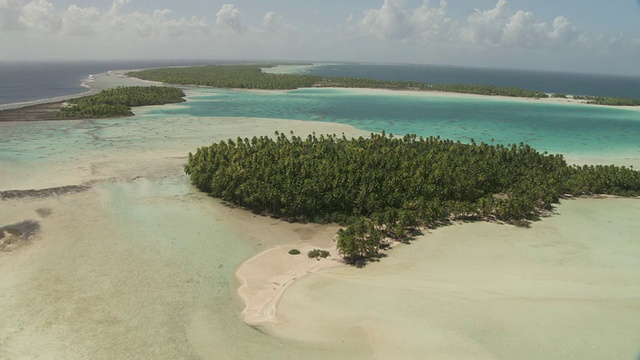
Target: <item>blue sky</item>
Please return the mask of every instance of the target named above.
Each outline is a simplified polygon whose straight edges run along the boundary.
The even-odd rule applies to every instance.
[[[285,0],[260,1],[252,0],[184,0],[0,0],[0,60],[65,59],[176,59],[337,61],[384,62],[515,68],[640,75],[640,67],[636,64],[640,58],[640,0],[473,0],[350,0],[327,0],[319,1]]]

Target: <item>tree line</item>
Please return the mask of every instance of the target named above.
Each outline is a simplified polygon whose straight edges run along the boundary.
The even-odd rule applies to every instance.
[[[299,74],[274,74],[262,72],[262,68],[274,67],[269,64],[255,64],[251,65],[241,64],[232,65],[213,65],[189,67],[151,69],[131,72],[127,73],[128,76],[171,84],[194,85],[224,88],[278,90],[288,90],[306,87],[379,88],[377,89],[436,91],[482,95],[530,98],[550,98],[545,92],[514,87],[500,87],[492,85],[470,84],[432,84],[420,82],[396,80],[392,81],[363,78],[337,77],[327,77]],[[573,98],[587,100],[591,104],[618,106],[622,105],[631,106],[640,106],[640,100],[631,98],[613,97],[602,97],[578,95]],[[567,98],[566,94],[551,94],[552,97]]]
[[[126,75],[142,79],[172,84],[195,85],[225,88],[278,90],[287,90],[308,87],[376,88],[402,90],[427,90],[485,95],[496,95],[516,97],[547,98],[548,94],[538,91],[534,91],[511,87],[500,87],[488,85],[440,84],[428,84],[420,82],[406,81],[390,81],[362,78],[336,77],[327,77],[299,74],[277,74],[265,73],[261,69],[272,65],[209,65],[205,66],[152,69],[130,72]]]
[[[455,219],[491,220],[523,225],[549,212],[562,196],[604,194],[640,196],[640,173],[624,167],[610,166],[569,166],[561,155],[541,153],[525,144],[511,145],[465,144],[435,137],[425,138],[409,135],[399,138],[384,134],[372,134],[367,138],[347,138],[334,135],[313,135],[303,138],[276,133],[275,138],[266,136],[224,141],[199,148],[194,154],[190,153],[185,170],[194,185],[213,196],[262,214],[294,221],[324,223],[334,222],[346,226],[338,235],[338,250],[345,259],[352,262],[375,256],[388,238],[406,240],[413,231],[421,227],[434,227]]]
[[[97,118],[131,116],[134,115],[130,108],[135,106],[156,105],[184,102],[185,93],[182,90],[174,87],[140,86],[135,86],[131,87],[121,87],[104,90],[97,94],[68,100],[66,105],[61,108],[58,115],[61,118]]]
[[[640,100],[636,99],[620,97],[605,97],[593,96],[575,95],[573,99],[583,100],[587,100],[588,104],[602,105],[615,106],[640,106]]]

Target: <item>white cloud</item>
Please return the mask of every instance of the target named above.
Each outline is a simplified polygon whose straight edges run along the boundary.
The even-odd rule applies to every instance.
[[[564,16],[557,16],[551,26],[537,20],[532,12],[519,10],[514,13],[510,10],[507,0],[498,0],[493,8],[485,10],[476,9],[466,19],[466,23],[461,24],[447,15],[447,2],[443,0],[436,6],[431,6],[429,0],[424,0],[420,6],[412,10],[407,9],[403,0],[385,0],[383,5],[377,9],[366,9],[358,20],[351,15],[341,29],[355,31],[359,35],[382,39],[409,41],[420,43],[459,43],[464,42],[483,47],[500,47],[559,48],[581,45],[587,40]]]
[[[239,33],[243,30],[241,21],[240,16],[240,12],[234,5],[230,4],[224,4],[221,8],[216,14],[216,28],[226,32],[235,33]]]
[[[576,27],[571,24],[568,19],[562,16],[559,16],[554,19],[552,29],[546,33],[546,39],[549,43],[548,44],[553,47],[561,46],[570,46],[574,44],[574,42],[580,38],[580,35],[577,30]]]
[[[408,11],[403,0],[385,0],[384,4],[378,9],[368,9],[364,11],[361,19],[357,20],[351,13],[348,18],[345,25],[340,28],[357,31],[359,35],[368,36],[380,39],[427,42],[447,40],[456,35],[458,31],[458,23],[447,16],[446,11],[447,1],[441,0],[437,6],[431,6],[429,0],[424,0],[420,6],[412,11]]]
[[[62,19],[55,9],[52,3],[51,3],[46,0],[36,0],[29,3],[22,8],[22,12],[20,16],[20,21],[28,28],[51,33],[56,33],[62,29]]]
[[[124,24],[122,30],[129,30],[126,33],[134,32],[137,36],[146,37],[166,37],[171,38],[180,37],[186,35],[199,35],[209,32],[209,26],[205,19],[195,16],[189,19],[184,18],[176,19],[171,17],[172,12],[168,9],[156,9],[150,15],[137,12],[117,16],[115,22]]]
[[[102,36],[106,37],[113,35],[128,37],[178,37],[188,34],[195,35],[208,33],[210,27],[205,18],[194,16],[190,18],[173,18],[170,9],[158,9],[149,14],[137,12],[126,12],[124,9],[129,0],[114,0],[109,10],[103,13],[94,7],[83,8],[76,5],[72,5],[64,11],[57,11],[51,2],[44,0],[34,0],[23,5],[20,0],[0,0],[0,30],[5,31],[15,31],[13,30],[58,33],[73,36]]]
[[[275,32],[281,25],[282,21],[282,17],[277,15],[275,12],[271,11],[266,14],[263,19],[263,28],[268,32]]]
[[[262,27],[256,28],[249,28],[249,33],[262,33],[272,37],[270,39],[273,41],[277,41],[281,39],[288,42],[293,37],[299,37],[301,33],[297,27],[284,22],[282,16],[270,10],[263,18]],[[269,37],[264,40],[269,42]]]
[[[423,4],[414,11],[411,17],[411,20],[418,36],[424,41],[446,41],[457,36],[458,30],[458,23],[447,16],[446,12],[447,2],[443,0],[439,2],[438,7],[431,7],[428,0],[424,0]]]
[[[463,33],[465,38],[470,41],[492,45],[498,44],[501,42],[505,24],[509,21],[510,17],[507,7],[507,0],[499,0],[494,8],[482,11],[477,9],[467,18],[468,26],[463,29]]]
[[[528,47],[537,45],[543,36],[544,29],[540,25],[535,23],[533,13],[520,10],[508,19],[503,29],[502,33],[497,40],[503,42],[508,45]]]
[[[120,11],[124,6],[130,2],[130,0],[113,0],[112,5],[108,13],[110,15],[114,16],[120,13]]]
[[[368,9],[364,11],[364,15],[359,25],[361,32],[366,35],[372,35],[379,38],[388,39],[404,40],[413,36],[413,30],[409,15],[405,9],[403,0],[385,0],[380,9]]]
[[[567,49],[562,56],[572,59],[572,67],[578,60],[608,56],[632,64],[640,47],[640,39],[625,33],[592,34],[579,30],[564,16],[544,18],[526,8],[518,9],[506,0],[493,0],[492,6],[463,14],[454,14],[445,0],[376,0],[377,6],[352,14],[333,14],[334,18],[308,20],[302,15],[294,20],[305,25],[293,26],[276,10],[256,15],[254,7],[246,9],[248,17],[231,2],[193,16],[176,16],[177,9],[135,10],[141,1],[109,0],[107,7],[83,5],[101,2],[76,0],[66,8],[54,8],[63,1],[53,0],[0,0],[0,36],[4,50],[0,58],[122,58],[177,57],[234,59],[243,58],[319,60],[332,61],[371,61],[448,63],[460,65],[511,66],[516,63],[537,66],[553,55],[548,51]],[[331,23],[341,16],[344,20],[341,24]],[[326,16],[322,11],[315,16]]]
[[[559,16],[554,19],[551,27],[544,22],[537,21],[533,13],[528,11],[519,10],[514,13],[510,10],[506,0],[499,0],[494,8],[484,11],[476,10],[467,18],[467,26],[462,30],[466,40],[490,46],[538,48],[566,48],[584,44],[586,37],[579,34],[576,28],[564,16]]]
[[[71,5],[62,16],[63,22],[63,30],[66,34],[74,36],[88,36],[93,35],[96,31],[95,27],[100,21],[100,13],[95,7],[85,8],[81,8],[75,5]]]
[[[0,0],[0,31],[10,31],[21,30],[25,28],[25,25],[20,21],[20,17],[22,13],[22,4],[20,0]]]

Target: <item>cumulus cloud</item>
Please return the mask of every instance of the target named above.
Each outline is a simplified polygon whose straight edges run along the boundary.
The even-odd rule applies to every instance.
[[[62,27],[62,19],[57,13],[52,3],[46,0],[35,0],[25,5],[20,1],[12,0],[5,0],[0,3],[0,21],[1,19],[0,29],[5,30],[15,30],[34,29],[40,31],[51,33],[57,33]]]
[[[281,16],[278,16],[275,12],[271,11],[266,14],[263,19],[263,27],[266,31],[270,32],[274,32],[281,26],[282,18]]]
[[[25,25],[20,21],[20,17],[22,13],[23,6],[21,0],[0,0],[0,31],[13,31],[25,29]]]
[[[467,19],[468,25],[463,31],[465,37],[469,40],[480,43],[493,44],[497,44],[501,42],[502,37],[505,25],[505,23],[509,21],[511,17],[507,8],[507,0],[499,0],[494,8],[492,9],[482,11],[477,8]]]
[[[66,34],[74,36],[88,36],[94,34],[96,30],[94,26],[100,22],[100,13],[95,7],[85,8],[81,8],[75,5],[71,5],[63,15],[62,17],[63,21],[63,30]]]
[[[543,22],[536,21],[533,13],[526,11],[520,10],[513,13],[509,8],[506,0],[499,0],[494,8],[482,11],[476,9],[468,18],[468,24],[463,30],[463,35],[467,40],[491,46],[532,47],[560,48],[575,45],[580,37],[576,28],[563,16],[556,17],[551,26]]]
[[[364,15],[360,23],[360,28],[363,33],[381,38],[386,38],[402,40],[409,38],[413,35],[412,25],[410,21],[410,17],[404,6],[404,1],[400,0],[385,0],[380,9],[368,9],[364,11]]]
[[[55,33],[61,30],[62,26],[62,18],[57,13],[53,4],[46,0],[36,0],[24,6],[21,20],[30,28],[34,28],[46,32]]]
[[[350,30],[355,30],[361,35],[374,37],[380,39],[385,39],[407,41],[417,40],[425,42],[447,40],[457,32],[458,23],[446,15],[447,2],[443,0],[436,6],[431,6],[429,0],[424,0],[420,6],[412,11],[407,10],[403,0],[385,0],[384,4],[378,9],[368,9],[364,11],[361,19],[356,20],[352,13],[348,16],[346,26],[341,27]]]
[[[447,16],[446,12],[447,4],[446,0],[440,1],[437,7],[432,7],[428,0],[425,0],[422,5],[413,12],[411,19],[417,35],[421,39],[429,41],[446,41],[457,35],[458,29],[458,23]]]
[[[485,10],[476,9],[466,19],[466,23],[461,24],[447,15],[447,2],[443,0],[433,7],[428,0],[424,0],[420,6],[412,10],[407,8],[403,0],[385,0],[381,8],[364,10],[359,20],[351,16],[342,28],[355,31],[360,35],[377,38],[428,43],[465,42],[487,47],[512,47],[557,48],[572,46],[585,41],[585,37],[580,34],[567,18],[559,16],[554,19],[551,25],[537,20],[532,12],[520,10],[512,12],[506,0],[498,0],[493,8]]]
[[[216,14],[216,21],[215,23],[217,28],[224,31],[234,33],[238,33],[243,30],[240,16],[240,12],[234,5],[230,4],[224,4],[221,8]]]
[[[149,14],[134,12],[126,12],[126,6],[131,0],[113,0],[112,4],[108,11],[102,13],[95,7],[83,8],[73,4],[63,11],[57,10],[49,0],[34,0],[24,4],[19,0],[0,0],[0,31],[25,31],[42,32],[55,34],[59,33],[74,36],[89,36],[99,33],[103,35],[114,34],[132,35],[145,37],[160,36],[178,37],[187,34],[203,34],[208,32],[210,27],[205,18],[195,16],[188,18],[173,18],[170,9],[158,9]],[[233,25],[233,21],[228,19],[227,24]]]
[[[272,11],[267,12],[259,23],[246,27],[242,21],[240,10],[231,4],[224,4],[201,16],[179,17],[170,9],[160,8],[150,11],[136,11],[130,0],[112,0],[106,9],[81,5],[80,0],[66,8],[55,8],[55,0],[0,0],[0,37],[9,41],[3,44],[7,52],[0,55],[0,59],[14,53],[14,57],[33,57],[37,50],[27,52],[22,45],[26,39],[34,46],[29,48],[44,51],[49,44],[55,44],[56,56],[65,57],[79,56],[114,57],[126,56],[131,57],[170,55],[175,56],[204,57],[211,56],[217,49],[216,56],[233,58],[261,56],[282,56],[286,51],[297,52],[306,41],[302,30],[286,23],[280,15]],[[327,43],[333,43],[332,34],[323,34]]]
[[[275,35],[282,39],[286,41],[290,40],[292,36],[296,37],[300,35],[299,28],[290,24],[285,23],[282,16],[272,11],[266,13],[263,18],[262,27],[249,28],[249,33],[262,33],[271,36]],[[272,36],[271,40],[275,40]]]

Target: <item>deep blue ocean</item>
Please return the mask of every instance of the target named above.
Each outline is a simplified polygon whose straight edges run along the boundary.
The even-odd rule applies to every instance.
[[[0,62],[0,105],[13,103],[17,103],[54,98],[82,93],[89,90],[81,85],[90,75],[115,70],[119,70],[188,65],[197,65],[211,63],[202,60],[178,61],[80,61],[58,62]]]
[[[514,87],[551,93],[562,93],[576,95],[587,95],[611,97],[624,97],[640,99],[640,77],[631,77],[563,72],[549,72],[525,70],[511,70],[472,68],[449,66],[427,65],[384,65],[362,64],[338,64],[310,68],[307,73],[315,75],[328,76],[340,76],[366,78],[370,78],[382,80],[398,80],[415,81],[436,84],[474,84],[493,85],[501,87]]]
[[[384,65],[362,64],[332,64],[312,68],[306,71],[314,75],[361,77],[389,80],[409,80],[441,84],[449,83],[478,84],[490,84],[498,86],[510,86],[553,93],[559,93],[640,98],[640,77],[625,77],[621,76],[531,71],[525,70],[506,70],[471,68],[433,65]],[[46,99],[77,94],[87,91],[82,82],[93,74],[114,70],[210,64],[217,61],[199,60],[152,60],[148,61],[98,61],[54,62],[0,62],[0,105]]]

